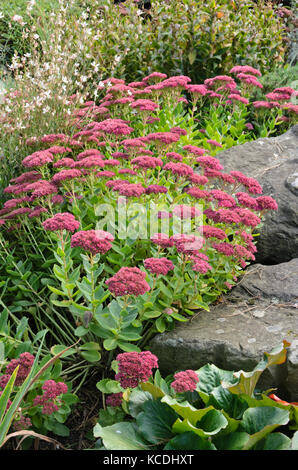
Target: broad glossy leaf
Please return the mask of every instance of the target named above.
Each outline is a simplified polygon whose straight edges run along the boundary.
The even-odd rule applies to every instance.
[[[208,405],[212,405],[217,409],[221,409],[225,411],[231,418],[237,419],[241,419],[244,412],[249,406],[243,397],[232,393],[229,390],[225,389],[221,386],[218,386],[212,391],[209,396]]]
[[[196,427],[202,429],[205,433],[207,435],[213,435],[217,434],[220,430],[225,429],[228,425],[228,421],[224,415],[223,413],[218,410],[211,409],[196,423]]]
[[[275,407],[258,407],[254,408],[249,408],[244,412],[242,421],[241,426],[242,430],[250,434],[250,438],[245,446],[245,450],[252,448],[256,443],[262,439],[275,430],[279,426],[288,424],[289,420],[289,412],[285,410]]]
[[[238,379],[236,385],[234,381],[230,383],[225,383],[222,385],[233,393],[240,394],[245,394],[251,396],[253,393],[260,376],[264,371],[264,370],[273,365],[279,364],[283,363],[286,359],[287,349],[290,344],[285,339],[282,344],[273,349],[270,353],[265,352],[261,361],[257,365],[252,372],[248,372],[240,371],[234,373],[234,378]]]
[[[216,447],[210,442],[208,440],[201,437],[192,432],[186,432],[177,436],[176,436],[168,442],[164,448],[164,450],[216,450]]]
[[[277,432],[275,433],[269,434],[266,438],[258,442],[254,448],[254,450],[286,450],[290,449],[291,445],[291,439],[284,434],[282,433]]]
[[[142,383],[140,384],[143,391],[147,391],[148,392],[155,398],[160,398],[164,397],[165,394],[164,393],[161,389],[160,387],[155,384],[149,383],[151,382],[145,382],[147,383]]]
[[[215,408],[211,407],[200,409],[195,408],[186,401],[180,402],[167,395],[162,398],[162,402],[167,404],[180,416],[186,419],[195,426],[197,422],[203,418],[205,414],[214,409]]]
[[[294,434],[292,439],[291,450],[298,450],[298,432],[297,430]]]
[[[123,451],[128,450],[145,450],[148,448],[146,444],[139,433],[136,432],[135,428],[132,423],[126,422],[120,422],[111,426],[103,427],[98,424],[96,424],[93,431],[95,437],[100,437],[102,440],[106,450],[119,450]]]
[[[208,364],[196,371],[200,379],[197,385],[197,392],[201,391],[207,393],[207,394],[211,393],[213,389],[221,385],[222,381],[237,381],[237,379],[233,378],[233,371],[227,371],[220,369],[213,364]]]
[[[143,407],[144,411],[137,416],[136,420],[140,433],[144,436],[146,440],[153,444],[158,444],[173,437],[172,427],[177,418],[177,413],[167,405],[156,400],[152,401],[150,400],[145,403]]]
[[[149,400],[153,400],[153,398],[151,394],[147,392],[141,390],[135,389],[133,389],[129,397],[128,408],[130,413],[132,417],[136,418],[141,411],[143,411],[143,404]]]
[[[217,437],[213,439],[214,444],[218,450],[242,450],[249,439],[249,434],[245,432],[235,432],[230,434],[222,436]]]

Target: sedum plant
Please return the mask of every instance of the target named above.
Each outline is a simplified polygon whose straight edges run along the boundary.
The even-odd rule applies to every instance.
[[[45,356],[40,361],[40,355],[45,335],[45,331],[36,356],[28,352],[24,352],[14,359],[1,361],[0,388],[0,448],[11,438],[23,436],[28,437],[32,436],[44,439],[46,434],[50,431],[61,436],[69,436],[69,429],[63,424],[66,420],[71,411],[70,406],[77,402],[77,396],[70,393],[71,384],[62,382],[60,376],[62,369],[60,358],[62,352],[53,357],[49,355]]]
[[[258,82],[256,69],[239,67],[230,71],[238,75],[240,90],[232,77],[220,76],[207,80],[201,85],[191,85],[189,76],[168,77],[156,71],[138,82],[126,85],[123,80],[112,78],[99,84],[101,96],[98,102],[88,101],[72,113],[72,132],[36,136],[26,141],[33,151],[22,160],[25,172],[11,180],[4,193],[13,197],[5,202],[1,211],[1,225],[3,258],[12,263],[16,274],[15,286],[6,289],[21,289],[32,300],[37,294],[41,301],[37,309],[29,304],[35,323],[51,329],[51,346],[54,353],[73,343],[76,336],[83,340],[79,347],[70,349],[67,354],[96,363],[104,356],[103,363],[110,363],[116,350],[139,351],[155,333],[174,328],[177,321],[185,322],[196,309],[209,309],[209,305],[235,284],[241,272],[255,256],[255,235],[263,215],[269,210],[277,210],[277,204],[270,196],[262,196],[262,189],[256,180],[237,171],[226,174],[216,154],[220,148],[231,145],[229,139],[242,135],[244,117],[237,130],[231,126],[230,135],[224,130],[214,138],[212,124],[206,126],[205,135],[197,128],[194,116],[204,110],[202,99],[216,99],[210,104],[214,118],[230,105],[236,110],[248,101],[244,96]],[[14,248],[18,253],[21,246],[24,256],[30,249],[30,265],[15,262],[11,253]],[[192,96],[192,110],[190,114],[185,113],[183,92]],[[48,287],[51,308],[46,304],[44,290]],[[34,266],[48,274],[36,277]],[[42,295],[36,292],[38,283],[43,283]],[[238,100],[229,99],[231,88]],[[239,108],[238,112],[244,116],[247,111]]]
[[[284,362],[289,344],[285,341],[269,353],[264,353],[263,358],[251,372],[235,372],[222,370],[212,364],[208,364],[195,371],[191,370],[181,371],[163,380],[158,369],[153,374],[153,369],[158,367],[157,358],[148,351],[141,353],[121,353],[115,362],[116,380],[102,380],[97,385],[99,390],[108,394],[105,411],[101,411],[98,422],[94,428],[94,436],[99,438],[94,448],[105,450],[288,450],[297,450],[297,428],[298,422],[297,403],[289,403],[282,401],[268,391],[260,393],[255,390],[259,377],[267,367]]]

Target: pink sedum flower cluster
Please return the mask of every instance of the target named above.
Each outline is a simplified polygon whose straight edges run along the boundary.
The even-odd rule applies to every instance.
[[[196,372],[192,370],[187,370],[176,373],[174,376],[175,380],[171,383],[171,387],[175,390],[176,393],[182,393],[190,391],[191,392],[196,390],[196,387],[199,381],[199,378]]]
[[[152,370],[158,367],[158,358],[149,351],[145,351],[143,352],[127,352],[119,354],[116,358],[118,362],[118,372],[115,376],[115,379],[120,382],[120,385],[124,388],[135,388],[140,384],[138,383],[147,382],[152,375]]]
[[[150,287],[146,280],[146,273],[142,271],[136,267],[122,267],[115,275],[110,278],[105,282],[109,289],[116,297],[120,296],[131,295],[137,296],[142,295],[149,291]]]
[[[45,230],[50,231],[59,231],[66,230],[72,232],[73,232],[79,228],[80,224],[71,213],[57,213],[51,218],[46,219],[42,224]]]
[[[104,254],[112,248],[112,243],[114,239],[113,235],[108,232],[101,230],[87,230],[85,231],[79,231],[72,235],[71,240],[71,248],[79,247],[93,254],[94,255],[98,253]]]
[[[61,401],[58,398],[59,396],[67,393],[68,389],[67,385],[62,382],[56,382],[52,379],[45,381],[43,385],[42,384],[43,395],[38,395],[34,398],[33,403],[34,406],[42,406],[42,414],[46,415],[50,415],[59,410],[59,406],[61,405]]]
[[[174,269],[174,265],[172,261],[164,257],[160,258],[146,258],[144,261],[144,265],[147,270],[151,272],[151,274],[162,275],[167,276],[168,272]]]
[[[20,354],[19,358],[13,359],[7,364],[5,372],[0,378],[0,388],[4,389],[14,370],[19,366],[16,377],[15,384],[17,386],[23,385],[22,384],[30,372],[35,359],[33,355],[29,352],[25,352]]]

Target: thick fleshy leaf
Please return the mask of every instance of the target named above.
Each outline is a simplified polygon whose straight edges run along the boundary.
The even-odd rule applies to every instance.
[[[172,431],[172,427],[178,416],[176,412],[167,405],[156,400],[152,401],[146,401],[143,407],[144,411],[137,416],[136,420],[140,433],[144,436],[146,440],[153,444],[158,444],[175,436]]]
[[[201,420],[196,423],[196,427],[201,428],[206,434],[211,435],[217,434],[220,430],[225,429],[228,425],[228,421],[224,415],[223,414],[223,413],[218,410],[211,410],[203,416]]]
[[[161,401],[167,404],[177,413],[183,418],[187,419],[191,424],[195,426],[197,422],[203,418],[205,414],[214,409],[215,408],[211,407],[201,409],[197,409],[190,405],[188,401],[179,402],[173,398],[166,395],[162,399]]]
[[[249,439],[249,434],[245,432],[235,432],[230,434],[222,436],[217,437],[213,439],[214,444],[218,450],[242,450]]]
[[[197,385],[197,391],[199,392],[201,391],[207,394],[211,393],[213,389],[221,385],[222,381],[232,383],[237,380],[233,378],[233,371],[226,371],[218,368],[212,364],[208,364],[196,371],[199,377],[199,382]]]
[[[256,446],[255,445],[254,450],[286,450],[290,449],[291,445],[291,439],[284,434],[282,433],[277,432],[275,433],[269,434],[266,438],[258,442]]]
[[[252,448],[255,444],[272,432],[279,426],[288,424],[289,420],[289,412],[285,410],[275,407],[257,407],[248,409],[244,412],[241,425],[241,429],[251,435],[249,439],[245,446],[245,450]]]
[[[126,422],[120,422],[111,426],[103,427],[98,424],[96,424],[93,430],[95,437],[100,437],[102,440],[106,450],[119,450],[123,451],[128,450],[145,450],[148,448],[146,444],[140,435],[136,432],[135,428],[132,423]]]
[[[173,426],[173,432],[181,434],[190,431],[203,438],[208,438],[215,435],[228,426],[228,421],[223,414],[219,411],[213,409],[208,411],[203,417],[203,418],[194,425],[185,417],[183,421],[178,418],[175,422]]]
[[[298,406],[291,403],[283,404],[288,402],[274,401],[270,397],[263,394],[261,399],[256,399],[243,394],[241,397],[244,401],[245,400],[249,407],[261,407],[265,406],[274,407],[282,409],[285,409],[289,411],[290,415],[291,426],[296,426],[295,429],[297,429],[298,423]]]
[[[50,349],[52,355],[54,356],[61,353],[63,351],[68,347],[64,345],[54,345],[53,347],[52,345],[51,351]],[[63,353],[61,357],[63,358],[71,355],[76,354],[77,351],[73,348],[71,348],[69,349]]]
[[[118,393],[124,390],[121,387],[119,382],[115,380],[107,379],[102,379],[101,381],[96,383],[96,388],[102,392],[107,394]]]
[[[216,450],[216,447],[210,442],[206,439],[204,439],[194,433],[190,432],[186,432],[179,435],[170,440],[164,448],[164,450]]]
[[[244,412],[249,406],[242,396],[237,395],[230,392],[229,390],[225,389],[221,386],[214,388],[209,397],[208,405],[212,405],[217,409],[221,409],[225,411],[230,417],[238,420],[242,418]]]
[[[298,450],[298,432],[297,430],[294,434],[292,439],[291,450]]]
[[[165,395],[161,388],[156,385],[149,382],[145,382],[147,383],[141,383],[140,385],[143,391],[147,391],[148,392],[155,398],[161,398]]]
[[[85,351],[81,351],[81,356],[89,362],[96,362],[100,361],[101,357],[101,355],[98,351],[92,350],[87,350]]]
[[[81,345],[80,344],[80,349],[83,350],[93,351],[97,351],[101,348],[100,347],[99,343],[95,342],[88,342]]]
[[[239,371],[234,373],[234,378],[238,379],[237,383],[226,380],[221,384],[233,393],[240,394],[244,394],[252,396],[257,383],[260,377],[264,370],[271,366],[283,363],[286,359],[287,349],[290,345],[285,339],[282,344],[273,349],[270,354],[266,352],[263,354],[263,358],[256,366],[253,371],[249,372]]]
[[[143,411],[143,407],[145,402],[153,399],[152,395],[149,393],[141,390],[135,389],[130,393],[129,400],[128,404],[129,412],[132,417],[136,418],[141,411]]]

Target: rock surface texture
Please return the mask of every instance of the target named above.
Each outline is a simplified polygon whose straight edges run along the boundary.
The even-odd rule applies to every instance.
[[[249,268],[240,282],[220,303],[211,307],[210,312],[201,311],[194,315],[191,321],[178,327],[173,331],[158,335],[152,340],[149,349],[158,356],[160,369],[165,375],[179,370],[198,369],[209,362],[223,369],[236,371],[240,370],[251,371],[262,358],[265,351],[269,352],[286,339],[291,345],[288,351],[286,363],[272,367],[263,373],[257,386],[263,390],[276,387],[285,400],[298,401],[298,257],[288,262],[272,266],[254,265]]]
[[[256,141],[233,147],[216,155],[228,173],[233,170],[240,171],[246,175],[257,179],[263,188],[263,195],[272,196],[277,202],[279,207],[278,211],[271,211],[266,216],[258,240],[257,262],[264,264],[273,264],[285,262],[298,257],[298,124],[282,135],[272,138],[261,138]]]

